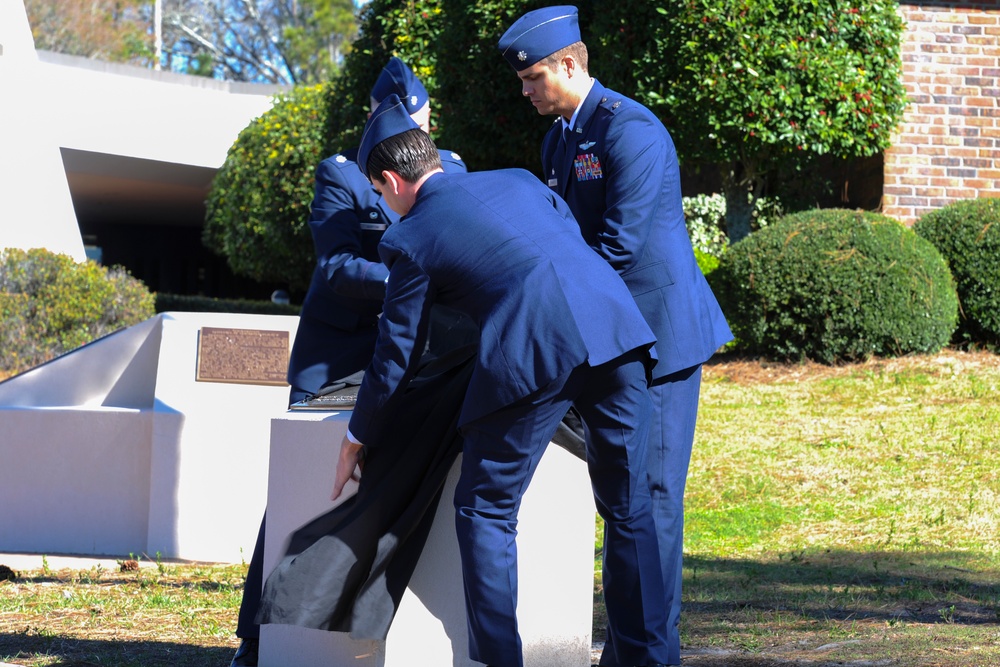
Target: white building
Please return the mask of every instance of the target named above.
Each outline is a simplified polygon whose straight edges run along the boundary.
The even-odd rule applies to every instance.
[[[156,291],[218,294],[220,281],[233,281],[220,261],[201,245],[200,234],[204,219],[204,202],[215,174],[240,131],[269,108],[278,86],[234,83],[36,51],[22,0],[0,0],[0,247],[42,247],[83,259],[86,250],[108,264],[122,264]]]

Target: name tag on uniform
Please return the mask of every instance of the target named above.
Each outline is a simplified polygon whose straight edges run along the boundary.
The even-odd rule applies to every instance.
[[[553,177],[553,178],[548,179],[547,184],[549,187],[553,188],[558,186],[558,179]]]
[[[372,231],[383,231],[387,229],[387,224],[383,223],[360,223],[361,230]]]

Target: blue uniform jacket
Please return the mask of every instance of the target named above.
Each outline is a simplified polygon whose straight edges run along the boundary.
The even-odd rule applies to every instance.
[[[357,147],[335,155],[321,162],[316,171],[315,195],[312,203],[309,224],[317,257],[317,263],[300,314],[328,323],[347,332],[374,326],[381,311],[388,271],[378,258],[378,244],[388,226],[399,218],[374,191],[356,163]],[[456,153],[440,150],[442,164],[446,172],[465,172],[465,165]]]
[[[542,150],[543,173],[550,188],[565,199],[576,218],[585,239],[622,277],[656,337],[657,364],[653,371],[654,379],[703,363],[732,336],[721,309],[696,262],[685,225],[675,147],[665,127],[646,107],[595,82],[582,106],[564,151],[559,150],[562,123],[557,119],[545,137]]]
[[[350,431],[364,444],[377,447],[381,424],[391,417],[393,404],[402,395],[424,343],[430,306],[436,301],[464,313],[479,325],[481,336],[478,354],[459,420],[461,426],[519,400],[583,363],[599,365],[634,349],[653,345],[654,337],[624,285],[612,269],[581,240],[579,230],[565,203],[525,170],[506,170],[480,173],[433,175],[423,184],[409,213],[383,235],[379,253],[391,273],[374,358],[365,375],[350,423]]]

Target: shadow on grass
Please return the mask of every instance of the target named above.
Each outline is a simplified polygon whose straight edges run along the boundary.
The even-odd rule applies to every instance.
[[[687,618],[736,612],[751,609],[789,612],[802,619],[840,620],[861,619],[968,625],[995,624],[1000,618],[1000,573],[992,569],[985,569],[976,555],[962,552],[900,552],[815,550],[780,555],[771,560],[730,559],[689,556],[685,558],[684,614]]]
[[[12,661],[19,663],[35,661],[44,656],[48,660],[54,659],[58,661],[44,663],[49,667],[92,667],[112,665],[116,667],[217,667],[230,664],[235,648],[223,646],[206,646],[158,641],[87,639],[61,635],[50,632],[26,628],[24,633],[0,633],[0,661]]]

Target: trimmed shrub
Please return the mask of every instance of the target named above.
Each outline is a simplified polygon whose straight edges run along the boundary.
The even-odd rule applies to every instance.
[[[221,299],[209,297],[192,295],[180,295],[157,293],[155,297],[155,309],[157,313],[172,311],[189,312],[213,312],[272,315],[285,315],[298,316],[301,307],[297,305],[275,303],[270,301],[238,299]]]
[[[956,282],[960,306],[958,339],[992,345],[1000,344],[1000,199],[976,199],[959,201],[925,215],[914,225],[914,232],[932,243],[946,259]]]
[[[154,296],[142,282],[132,277],[123,269],[115,267],[109,269],[89,260],[78,264],[70,256],[39,250],[0,249],[0,371],[11,374],[21,372],[117,330],[140,322],[154,315]]]
[[[275,282],[287,285],[294,290],[305,290],[308,286],[316,260],[308,224],[316,167],[328,154],[328,127],[331,86],[299,87],[276,97],[272,108],[256,119],[241,132],[216,175],[206,203],[206,219],[203,235],[205,245],[225,258],[233,273],[262,282]]]
[[[743,351],[770,357],[794,359],[809,358],[827,363],[918,352],[937,352],[947,343],[956,325],[958,303],[955,288],[944,259],[934,246],[891,218],[870,212],[829,209],[793,214],[731,246],[709,279]]]

